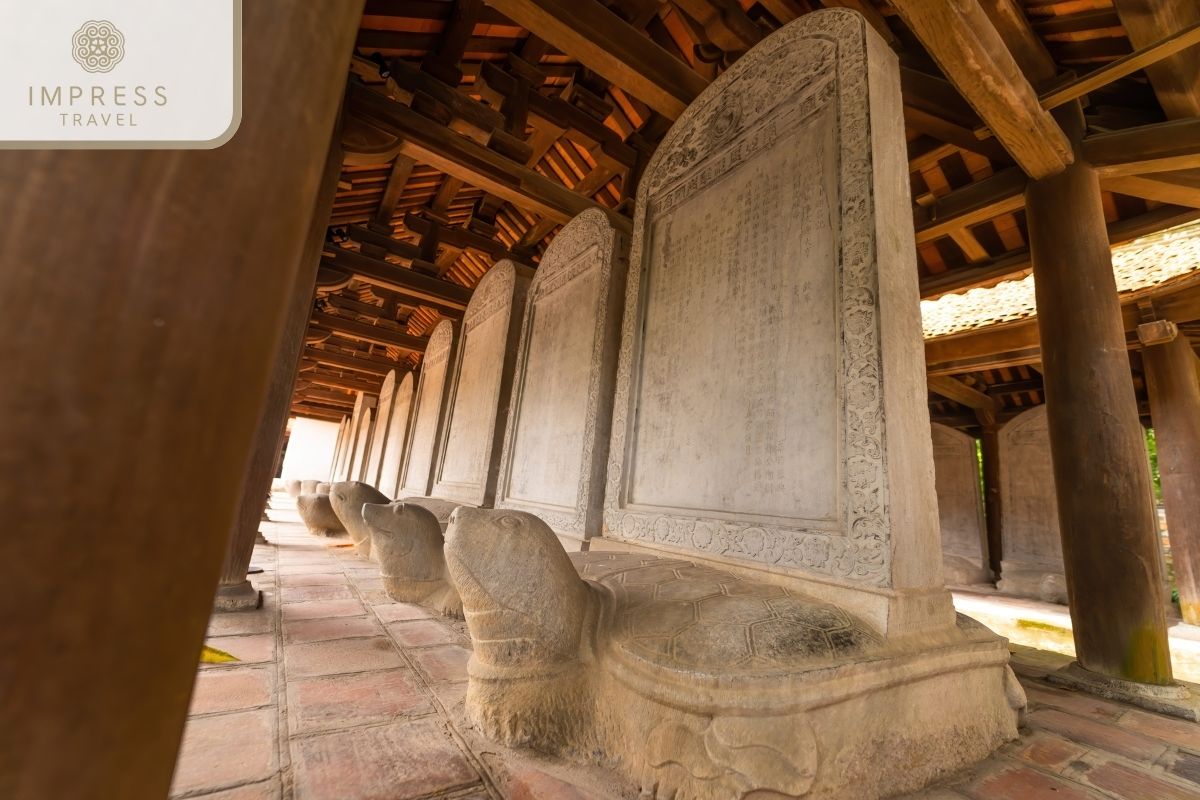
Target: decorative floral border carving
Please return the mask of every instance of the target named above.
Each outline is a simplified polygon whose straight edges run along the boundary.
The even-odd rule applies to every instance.
[[[807,15],[771,35],[714,82],[675,123],[650,163],[639,187],[616,393],[605,506],[605,535],[731,557],[819,574],[862,585],[887,586],[892,582],[883,409],[866,31],[861,17],[842,10],[828,10]],[[708,170],[705,160],[721,146],[734,141],[733,150],[747,149],[740,159],[729,159],[728,169],[755,151],[735,142],[749,131],[766,129],[773,114],[794,104],[826,100],[837,104],[842,214],[839,248],[843,439],[842,533],[625,508],[625,470],[635,417],[633,392],[645,312],[641,288],[647,267],[642,249],[653,209],[677,187],[687,191],[690,169]],[[831,65],[834,78],[825,79]]]
[[[521,509],[535,514],[557,532],[585,537],[600,531],[600,499],[604,489],[603,478],[593,474],[593,453],[607,444],[599,436],[602,387],[607,367],[612,370],[611,355],[605,358],[611,303],[621,301],[611,290],[614,279],[623,279],[626,273],[627,237],[612,226],[606,214],[597,209],[589,209],[578,215],[562,228],[547,248],[531,283],[524,316],[510,412],[506,431],[495,507]],[[514,441],[524,405],[522,396],[528,364],[528,353],[536,303],[597,264],[599,269],[584,433],[575,509],[571,512],[565,512],[532,502],[507,497],[512,472]]]

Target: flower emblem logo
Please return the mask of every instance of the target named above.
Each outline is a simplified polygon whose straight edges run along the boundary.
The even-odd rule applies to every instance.
[[[105,73],[111,71],[124,57],[124,36],[111,22],[100,20],[92,20],[84,23],[74,34],[72,40],[72,54],[75,61],[86,71],[92,73]]]

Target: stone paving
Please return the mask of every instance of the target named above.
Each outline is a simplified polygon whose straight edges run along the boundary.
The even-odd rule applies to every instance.
[[[376,565],[355,555],[345,540],[320,540],[304,532],[287,497],[276,494],[264,532],[270,544],[256,547],[253,565],[264,569],[251,580],[265,593],[262,610],[213,615],[207,644],[237,657],[237,662],[200,665],[171,797],[215,800],[478,800],[484,798],[519,800],[634,800],[638,791],[608,770],[565,763],[526,751],[513,751],[481,738],[464,719],[463,707],[470,643],[464,624],[435,617],[420,607],[393,602],[384,594]],[[1108,798],[1123,800],[1177,800],[1200,797],[1200,726],[1051,686],[1039,680],[1061,657],[1018,648],[1016,658],[1031,704],[1022,736],[984,763],[916,796],[928,800],[1074,800]]]

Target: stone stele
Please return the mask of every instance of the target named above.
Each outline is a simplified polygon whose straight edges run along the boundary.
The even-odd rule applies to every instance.
[[[445,557],[474,642],[465,709],[485,733],[506,742],[615,763],[649,796],[723,800],[754,797],[876,798],[919,789],[1014,739],[1024,696],[1011,673],[1004,640],[955,613],[943,584],[897,58],[859,14],[838,9],[807,14],[766,38],[713,82],[675,123],[647,167],[639,186],[614,409],[603,536],[569,558],[548,525],[528,512],[458,507],[446,532]]]
[[[377,487],[385,495],[394,496],[398,493],[402,461],[408,438],[409,426],[414,396],[414,377],[412,372],[406,372],[397,385],[392,400],[390,419],[385,431]]]
[[[544,519],[571,549],[579,550],[589,537],[600,534],[603,520],[603,493],[607,462],[621,317],[627,271],[628,237],[613,227],[605,213],[595,208],[579,215],[563,227],[546,250],[531,283],[525,309],[495,507],[526,510]]]
[[[443,426],[450,384],[448,378],[450,365],[456,358],[459,326],[452,320],[443,320],[435,326],[423,355],[412,415],[411,429],[405,449],[400,485],[396,494],[402,496],[428,496],[432,486],[432,473],[437,446]]]
[[[303,493],[296,498],[296,505],[299,515],[311,534],[325,536],[332,536],[345,533],[345,528],[333,509],[329,494]]]
[[[391,424],[397,377],[395,370],[390,370],[385,377],[378,396],[376,413],[374,419],[362,480],[373,486],[378,486],[384,451]]]
[[[1060,535],[1056,489],[1051,456],[1046,406],[1040,405],[1022,413],[1005,424],[999,433],[1002,550],[1001,573],[997,588],[1003,593],[1039,599],[1047,602],[1067,603],[1067,595]]]
[[[493,503],[516,361],[516,351],[530,278],[528,269],[505,259],[495,263],[476,287],[464,313],[460,346],[452,371],[445,423],[435,461],[434,482],[430,496],[466,504],[489,506]]]
[[[358,481],[344,481],[333,484],[329,495],[333,510],[342,523],[358,553],[367,558],[372,557],[372,543],[371,532],[363,517],[363,504],[385,504],[391,502],[389,498],[368,484]]]
[[[937,497],[941,535],[943,564],[947,585],[969,585],[988,581],[991,573],[987,566],[986,529],[983,520],[979,471],[974,438],[945,425],[931,423]]]

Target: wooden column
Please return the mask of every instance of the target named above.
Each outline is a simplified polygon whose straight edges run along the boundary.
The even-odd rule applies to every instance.
[[[0,151],[0,216],[6,226],[0,245],[0,361],[9,380],[0,395],[0,504],[3,514],[0,650],[0,797],[16,800],[160,800],[167,795],[217,580],[239,502],[289,299],[307,233],[363,2],[323,3],[257,0],[244,4],[244,69],[242,126],[230,142],[212,151]]]
[[[1084,121],[1077,101],[1055,110],[1055,115],[1076,148],[1076,162],[1057,175],[1029,182],[1026,204],[1042,352],[1049,427],[1070,608],[1078,663],[1102,676],[1151,684],[1172,682],[1162,594],[1161,564],[1148,465],[1127,355],[1123,327],[1096,171],[1077,156]]]
[[[986,535],[988,549],[987,558],[993,579],[999,581],[1001,574],[1001,563],[1003,556],[1000,474],[999,432],[1001,427],[993,416],[987,421],[980,415],[981,429],[981,448],[984,491]]]
[[[1160,477],[1175,574],[1183,620],[1191,625],[1200,624],[1200,383],[1197,379],[1196,357],[1186,337],[1173,330],[1173,337],[1169,341],[1143,346],[1143,360],[1147,376],[1152,418],[1157,443]]]
[[[273,477],[277,467],[301,354],[304,347],[305,334],[312,311],[316,277],[342,163],[340,132],[332,140],[321,185],[311,217],[310,226],[296,279],[291,291],[284,331],[273,364],[266,405],[254,437],[255,445],[247,471],[242,496],[214,601],[214,608],[221,611],[248,610],[260,606],[261,593],[250,585],[247,574]]]

